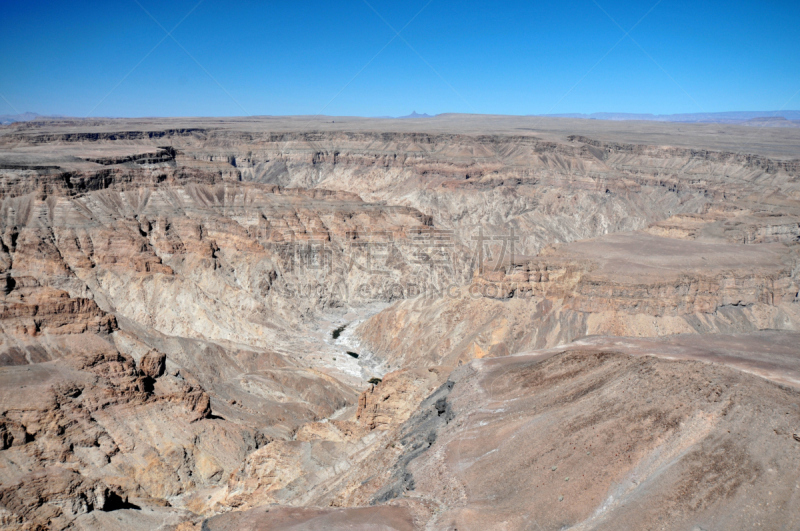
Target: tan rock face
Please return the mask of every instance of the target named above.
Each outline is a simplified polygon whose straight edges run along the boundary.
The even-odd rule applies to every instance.
[[[726,333],[764,329],[797,329],[800,324],[798,306],[797,245],[705,243],[664,238],[640,233],[626,233],[558,246],[534,258],[519,257],[515,263],[502,264],[486,263],[476,274],[471,285],[451,292],[454,296],[432,301],[402,301],[359,326],[363,342],[381,356],[404,363],[434,363],[455,364],[475,358],[500,356],[526,349],[554,346],[587,335],[608,335],[650,337],[682,333]]]
[[[165,370],[166,354],[155,351],[151,351],[141,358],[139,365],[140,365],[140,369],[144,376],[155,379],[163,375]]]
[[[24,529],[305,528],[469,529],[586,528],[796,527],[793,482],[797,369],[795,332],[800,326],[800,139],[795,131],[768,131],[753,153],[737,153],[748,137],[737,128],[634,125],[502,118],[440,117],[425,125],[351,120],[346,125],[257,118],[225,121],[94,121],[20,124],[0,131],[0,521],[4,527]]]
[[[75,471],[55,467],[50,469],[28,475],[15,484],[7,486],[0,492],[0,502],[9,514],[3,525],[10,529],[35,528],[59,527],[67,525],[76,517],[96,510],[105,511],[126,508],[129,504],[118,488],[110,488],[102,483],[84,478]]]
[[[82,298],[71,298],[67,292],[46,287],[44,288],[25,288],[15,289],[6,296],[0,308],[0,319],[10,334],[28,336],[36,336],[43,332],[60,335],[79,334],[86,332],[105,334],[113,332],[117,327],[115,317],[100,310],[94,300]]]
[[[434,372],[425,370],[402,370],[386,374],[382,381],[369,387],[359,397],[356,419],[363,425],[369,429],[387,429],[402,423],[409,418],[416,409],[417,405],[435,389],[441,383],[438,376]]]

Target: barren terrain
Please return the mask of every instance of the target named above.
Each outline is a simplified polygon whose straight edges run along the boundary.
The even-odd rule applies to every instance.
[[[31,121],[0,127],[0,526],[10,529],[687,529],[796,529],[800,524],[800,149],[800,129],[522,117],[443,115],[435,118],[400,120],[286,117]]]

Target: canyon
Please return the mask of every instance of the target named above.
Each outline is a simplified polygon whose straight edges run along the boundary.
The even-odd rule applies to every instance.
[[[9,529],[155,529],[171,530],[296,529],[792,529],[800,525],[800,185],[800,130],[793,128],[466,115],[401,120],[291,117],[51,120],[0,126],[0,526]]]

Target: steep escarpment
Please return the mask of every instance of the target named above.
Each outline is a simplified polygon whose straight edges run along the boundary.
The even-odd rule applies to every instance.
[[[467,242],[479,226],[494,231],[514,229],[525,238],[519,246],[521,252],[534,252],[551,241],[570,241],[622,230],[640,229],[671,214],[700,211],[711,197],[735,198],[746,194],[766,179],[775,190],[790,190],[798,169],[794,165],[778,161],[753,165],[751,160],[728,153],[655,147],[639,151],[596,147],[589,139],[573,138],[562,143],[529,136],[499,136],[450,134],[321,132],[273,133],[211,129],[180,132],[171,129],[144,134],[138,131],[99,134],[70,133],[61,138],[63,152],[77,158],[87,146],[115,141],[141,146],[170,142],[175,154],[174,170],[165,162],[166,175],[154,178],[183,178],[181,171],[199,171],[209,179],[228,179],[271,183],[286,187],[316,187],[351,191],[370,201],[378,200],[411,206],[430,216],[439,228],[457,231],[458,238]],[[52,138],[20,131],[6,139],[30,144],[31,154]],[[101,158],[106,161],[124,157],[119,153]],[[121,165],[104,167],[106,172]]]
[[[437,280],[444,272],[427,270],[415,255],[421,248],[415,238],[424,238],[431,229],[427,218],[411,208],[364,204],[356,196],[340,192],[285,190],[270,186],[189,184],[184,186],[139,187],[136,191],[111,189],[89,193],[79,197],[53,196],[43,199],[31,194],[6,199],[2,206],[7,262],[6,276],[14,287],[6,297],[9,302],[33,285],[65,290],[72,296],[92,299],[103,308],[166,334],[231,341],[264,348],[273,343],[280,332],[275,326],[295,322],[316,311],[353,301],[392,298],[392,286]],[[450,281],[468,276],[462,250],[452,246],[455,264],[448,263]],[[197,314],[196,308],[204,308],[205,318]]]
[[[434,298],[422,296],[395,304],[359,326],[362,342],[381,358],[401,365],[439,363],[453,366],[475,358],[501,356],[535,348],[551,347],[587,335],[654,337],[680,333],[728,333],[774,329],[796,330],[800,324],[800,308],[797,245],[707,243],[650,236],[645,233],[626,233],[554,247],[536,257],[516,257],[514,261],[483,263],[469,285],[455,287]]]

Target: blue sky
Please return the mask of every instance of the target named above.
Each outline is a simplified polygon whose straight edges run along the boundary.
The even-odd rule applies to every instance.
[[[75,116],[206,116],[316,114],[373,116],[452,112],[510,114],[618,112],[667,113],[800,109],[800,1],[644,1],[581,0],[558,2],[452,0],[251,1],[191,0],[187,1],[121,0],[110,2],[0,1],[0,115],[28,111]]]

